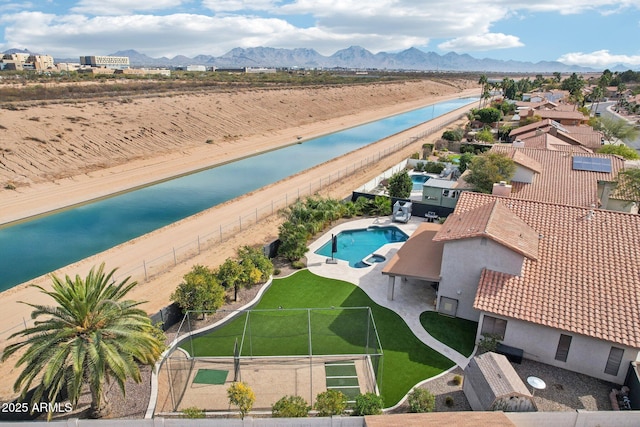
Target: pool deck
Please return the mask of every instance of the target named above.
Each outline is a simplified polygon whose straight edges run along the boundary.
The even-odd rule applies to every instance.
[[[415,335],[426,345],[444,355],[464,369],[471,359],[448,347],[428,334],[421,324],[419,319],[422,312],[435,309],[436,291],[424,282],[409,279],[395,286],[394,299],[390,301],[387,297],[387,293],[389,278],[381,273],[382,269],[404,243],[390,243],[383,246],[374,253],[386,256],[386,261],[374,264],[370,267],[362,268],[353,268],[349,266],[347,261],[336,259],[336,264],[326,264],[327,257],[315,254],[316,250],[331,239],[331,233],[336,234],[343,230],[365,228],[372,226],[396,226],[410,236],[424,220],[420,218],[412,219],[406,224],[392,222],[389,216],[383,217],[362,219],[346,222],[333,228],[309,245],[309,251],[307,255],[307,265],[310,271],[320,276],[346,281],[354,284],[359,287],[378,304],[392,310],[401,316]]]

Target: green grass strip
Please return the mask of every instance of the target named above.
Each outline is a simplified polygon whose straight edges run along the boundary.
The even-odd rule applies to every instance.
[[[344,366],[336,365],[325,365],[325,371],[327,377],[342,376],[357,376],[355,365],[348,365]]]
[[[475,346],[475,340],[478,323],[464,319],[447,316],[441,314],[433,311],[426,311],[420,314],[420,321],[425,330],[436,339],[467,357],[471,355]]]
[[[354,378],[327,378],[326,380],[326,384],[327,388],[331,388],[345,386],[357,386],[359,385],[358,378],[356,377]]]

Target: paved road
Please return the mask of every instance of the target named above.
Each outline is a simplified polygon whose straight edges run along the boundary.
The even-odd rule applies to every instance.
[[[623,118],[612,111],[609,107],[613,106],[616,102],[607,102],[605,103],[600,103],[596,109],[596,112],[600,112],[603,116],[604,115],[612,117]],[[640,134],[635,140],[625,143],[634,148],[638,151],[640,151]]]

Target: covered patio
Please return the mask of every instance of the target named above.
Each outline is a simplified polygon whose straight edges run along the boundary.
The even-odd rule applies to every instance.
[[[420,224],[416,230],[385,266],[382,270],[382,274],[388,276],[387,299],[393,302],[395,293],[396,278],[401,277],[400,282],[405,283],[419,281],[426,286],[433,285],[435,289],[440,280],[440,272],[444,242],[434,242],[433,238],[442,226],[441,224],[425,222]],[[435,305],[435,292],[434,294],[434,307]]]

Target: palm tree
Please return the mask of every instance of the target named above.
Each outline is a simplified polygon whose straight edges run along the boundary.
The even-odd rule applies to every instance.
[[[479,79],[478,84],[482,85],[481,86],[481,96],[479,102],[479,107],[477,108],[481,108],[483,99],[484,99],[484,96],[486,89],[485,89],[488,83],[488,79],[486,75],[487,74],[482,74]]]
[[[110,409],[105,394],[105,382],[115,379],[124,395],[125,381],[130,378],[137,382],[142,381],[138,364],[154,365],[164,348],[164,344],[155,332],[156,330],[143,310],[136,307],[142,303],[123,299],[137,283],[129,281],[128,277],[116,285],[113,276],[115,269],[105,275],[103,262],[98,269],[92,268],[84,280],[77,274],[74,280],[67,275],[64,281],[52,274],[53,290],[49,291],[39,286],[32,285],[56,301],[57,306],[48,306],[26,303],[34,309],[31,316],[35,321],[34,326],[13,334],[12,337],[24,337],[23,341],[7,346],[2,355],[3,361],[19,351],[24,350],[15,366],[25,366],[14,385],[14,391],[21,391],[22,399],[33,384],[38,384],[31,402],[39,402],[44,397],[48,402],[55,403],[61,392],[66,393],[71,403],[76,406],[84,385],[89,385],[92,400],[89,416],[97,418],[107,415]]]

